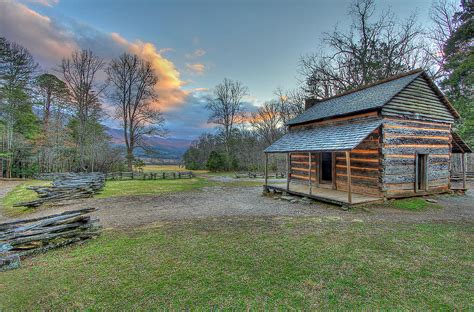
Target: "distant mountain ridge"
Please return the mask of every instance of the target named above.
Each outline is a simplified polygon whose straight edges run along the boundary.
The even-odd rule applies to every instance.
[[[176,160],[181,159],[184,154],[192,142],[192,140],[188,139],[169,138],[165,138],[157,136],[146,136],[145,141],[153,150],[157,152],[157,155],[151,156],[147,155],[142,151],[137,151],[137,156],[145,158],[175,159]],[[106,132],[111,138],[111,142],[115,145],[122,146],[126,143],[124,143],[123,133],[121,129],[106,127]]]

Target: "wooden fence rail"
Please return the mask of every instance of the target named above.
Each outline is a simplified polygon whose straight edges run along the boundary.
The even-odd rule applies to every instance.
[[[157,180],[162,179],[160,180],[171,179],[189,179],[194,177],[193,173],[189,171],[185,172],[169,172],[163,171],[165,172],[112,172],[106,174],[106,180]]]
[[[265,176],[265,174],[264,173],[256,172],[241,172],[237,173],[236,171],[235,176],[235,178],[264,178]],[[275,173],[269,173],[268,176],[270,178],[285,178],[286,176],[286,172],[277,172]]]

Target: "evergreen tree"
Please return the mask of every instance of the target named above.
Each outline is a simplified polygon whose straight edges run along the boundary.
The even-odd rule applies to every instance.
[[[457,126],[459,132],[463,138],[472,145],[474,144],[474,98],[473,94],[474,78],[474,1],[465,0],[461,2],[462,10],[455,14],[454,18],[457,19],[459,25],[448,39],[444,47],[445,62],[444,67],[447,77],[442,84],[446,90],[446,94],[462,117],[460,122]]]

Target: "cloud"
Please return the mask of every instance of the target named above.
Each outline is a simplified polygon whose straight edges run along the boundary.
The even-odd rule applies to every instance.
[[[191,53],[185,54],[185,57],[188,59],[193,59],[201,57],[205,55],[206,53],[207,52],[203,49],[197,49]]]
[[[214,125],[207,124],[208,112],[205,107],[209,89],[196,87],[189,90],[182,90],[186,83],[181,79],[179,71],[174,63],[163,55],[173,49],[158,47],[151,43],[138,40],[130,41],[116,33],[107,33],[73,19],[62,16],[59,20],[40,14],[22,3],[15,2],[11,0],[0,0],[0,35],[29,49],[35,58],[45,69],[56,68],[62,58],[69,57],[74,50],[81,49],[91,49],[94,53],[108,61],[126,51],[137,55],[146,60],[150,61],[159,80],[157,87],[160,102],[156,104],[164,113],[166,120],[166,126],[170,131],[170,137],[177,137],[193,139],[205,131],[211,131]],[[195,74],[202,74],[208,67],[197,62],[191,62],[184,67]],[[203,56],[206,52],[200,48],[191,53],[197,57]],[[106,122],[113,127],[117,122],[111,119]]]
[[[209,88],[199,87],[198,88],[194,88],[193,91],[198,92],[208,92],[209,90]]]
[[[56,24],[48,17],[40,14],[30,9],[26,5],[8,0],[2,0],[0,3],[0,25],[1,35],[27,48],[43,65],[52,66],[56,66],[62,58],[70,55],[73,50],[78,48],[77,44],[66,30],[58,28]]]
[[[136,54],[143,59],[150,62],[159,80],[156,89],[160,98],[157,105],[161,110],[165,111],[175,106],[183,104],[189,91],[182,90],[184,83],[180,78],[180,74],[173,63],[161,54],[170,51],[169,47],[160,50],[151,43],[140,41],[130,42],[116,33],[105,33],[90,26],[71,19],[64,19],[60,22],[55,21],[48,17],[40,14],[23,4],[9,0],[0,0],[0,27],[2,36],[27,48],[44,69],[56,68],[62,58],[68,58],[75,49],[89,49],[107,61],[117,56],[125,51]],[[55,1],[47,1],[52,4]]]
[[[182,90],[184,83],[180,78],[180,74],[173,63],[169,60],[163,57],[153,44],[138,40],[134,42],[129,42],[117,33],[112,33],[111,36],[114,41],[125,48],[129,52],[135,54],[145,60],[150,62],[159,80],[156,88],[159,98],[157,105],[161,110],[165,111],[170,109],[174,106],[183,104],[184,101],[189,92]]]
[[[194,139],[203,133],[213,131],[214,125],[207,123],[209,112],[206,108],[207,100],[207,93],[202,91],[194,91],[190,93],[186,99],[186,105],[179,107],[177,107],[165,113],[166,127],[169,131],[169,137],[177,137],[189,139]]]
[[[201,75],[205,72],[206,68],[204,64],[199,63],[195,63],[191,64],[192,63],[186,63],[185,65],[187,70],[192,73],[197,75]]]
[[[58,4],[59,2],[59,0],[25,0],[25,2],[32,3],[40,4],[41,5],[51,7]]]

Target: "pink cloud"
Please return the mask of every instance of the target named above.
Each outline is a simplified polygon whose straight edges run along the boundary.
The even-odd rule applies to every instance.
[[[31,3],[35,3],[50,7],[51,7],[59,3],[59,0],[25,0],[26,2]]]
[[[74,50],[83,49],[90,49],[106,60],[110,59],[125,51],[135,54],[151,63],[159,80],[156,87],[159,97],[158,107],[164,111],[176,106],[183,104],[189,92],[181,89],[185,83],[180,79],[180,74],[173,63],[162,55],[172,50],[168,48],[159,50],[152,43],[139,41],[131,42],[116,33],[106,33],[98,31],[84,24],[73,23],[67,26],[53,22],[49,17],[40,14],[23,4],[9,0],[0,0],[0,28],[2,36],[27,48],[45,69],[55,68],[60,63],[61,59],[69,57]],[[56,1],[47,1],[48,4]]]
[[[185,65],[188,70],[189,71],[194,74],[201,75],[204,73],[206,68],[204,64],[199,63],[189,64],[191,63],[186,63]]]
[[[206,53],[207,52],[203,49],[197,49],[191,53],[185,54],[185,57],[188,59],[192,59],[201,57],[205,55]]]
[[[155,72],[159,79],[156,89],[159,97],[159,101],[157,105],[161,110],[166,111],[176,106],[183,104],[189,92],[182,90],[182,86],[185,84],[180,78],[180,74],[173,63],[169,60],[165,58],[161,54],[152,43],[144,42],[140,41],[130,42],[116,33],[112,33],[111,36],[114,41],[125,48],[129,52],[134,54],[151,63]]]
[[[62,58],[70,55],[72,51],[79,48],[67,31],[61,30],[56,27],[49,17],[40,14],[30,9],[26,5],[9,0],[2,0],[0,3],[0,23],[1,35],[27,48],[31,53],[49,66],[55,66]]]

